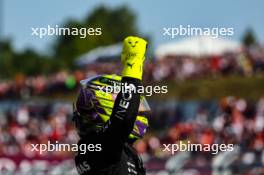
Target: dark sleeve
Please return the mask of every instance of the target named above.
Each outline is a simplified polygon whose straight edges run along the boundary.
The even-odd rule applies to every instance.
[[[128,138],[133,129],[134,124],[137,115],[140,102],[140,94],[136,92],[138,88],[141,84],[141,81],[138,79],[126,77],[122,78],[122,90],[126,89],[125,93],[121,91],[117,96],[114,105],[110,119],[98,133],[102,138],[108,140],[107,138],[111,138],[111,143],[108,143],[116,146],[114,147],[119,147],[123,145],[124,143]],[[132,88],[127,89],[127,88],[127,87],[131,87]]]

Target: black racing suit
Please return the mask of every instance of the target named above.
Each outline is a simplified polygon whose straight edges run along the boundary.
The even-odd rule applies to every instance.
[[[134,124],[138,111],[140,100],[140,94],[134,92],[121,94],[123,93],[121,91],[117,96],[114,105],[111,116],[107,123],[99,130],[93,130],[88,133],[84,136],[82,136],[78,144],[101,144],[101,151],[89,151],[85,154],[78,153],[75,158],[75,161],[78,173],[82,175],[145,175],[145,169],[143,166],[142,160],[136,152],[132,147],[132,143],[128,140],[129,134],[132,132]],[[122,83],[132,84],[136,87],[142,84],[139,79],[124,77],[122,79]]]

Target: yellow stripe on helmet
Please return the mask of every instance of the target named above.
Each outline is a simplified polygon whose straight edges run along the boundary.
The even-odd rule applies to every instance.
[[[113,97],[112,94],[108,93],[98,90],[94,90],[96,97],[101,98],[108,100],[109,100],[113,101]]]
[[[137,116],[136,120],[141,122],[142,123],[146,125],[148,125],[148,119],[145,117],[141,116]]]
[[[110,116],[102,114],[98,114],[104,122],[107,122],[109,120]]]
[[[113,108],[114,104],[114,101],[104,100],[106,99],[98,99],[99,102],[102,107]]]

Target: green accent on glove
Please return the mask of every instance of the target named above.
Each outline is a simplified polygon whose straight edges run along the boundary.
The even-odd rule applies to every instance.
[[[124,67],[121,75],[123,76],[121,77],[129,77],[136,78],[141,80],[142,78],[143,70],[143,66],[145,58],[145,54],[147,45],[147,42],[143,39],[138,37],[130,36],[128,37],[126,37],[123,42],[123,49],[121,57],[121,61]]]

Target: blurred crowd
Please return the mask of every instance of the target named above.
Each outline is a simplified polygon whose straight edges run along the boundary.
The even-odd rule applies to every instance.
[[[78,142],[78,137],[75,131],[75,128],[71,120],[72,112],[72,105],[67,103],[57,102],[53,104],[53,103],[38,101],[24,103],[26,102],[1,102],[0,123],[0,156],[18,156],[20,155],[28,157],[44,157],[51,156],[68,157],[73,155],[73,153],[68,151],[62,152],[57,151],[49,152],[45,152],[41,153],[37,151],[32,151],[32,144],[47,144],[49,141],[55,144],[57,140],[59,144],[60,143],[65,143],[74,144]]]
[[[162,174],[170,172],[172,174],[209,174],[213,171],[215,175],[229,172],[233,175],[256,175],[263,174],[264,160],[264,97],[260,98],[256,103],[251,102],[244,99],[232,97],[226,97],[217,102],[182,102],[170,101],[162,102],[162,108],[158,102],[149,103],[152,109],[151,128],[145,138],[136,142],[135,147],[142,157],[145,162],[150,174]],[[31,144],[47,143],[48,139],[52,142],[59,141],[59,143],[76,143],[78,139],[71,117],[72,111],[72,104],[65,102],[52,102],[39,100],[41,101],[35,101],[19,102],[9,101],[1,102],[0,113],[0,156],[9,156],[22,155],[28,157],[69,157],[73,156],[73,152],[44,152],[42,155],[35,151],[31,151]],[[168,144],[179,143],[179,141],[190,141],[190,143],[211,144],[234,144],[234,150],[230,152],[223,152],[219,151],[217,155],[211,152],[202,151],[188,152],[178,152],[173,155],[169,152],[164,150],[163,144]]]
[[[195,57],[189,56],[168,56],[164,58],[160,58],[148,60],[145,65],[144,81],[149,82],[167,80],[181,80],[199,78],[214,76],[222,76],[238,74],[244,76],[250,76],[259,72],[264,72],[264,49],[260,47],[253,47],[237,53],[227,53],[220,56]],[[62,93],[69,92],[76,89],[80,80],[94,75],[103,74],[120,74],[122,67],[119,62],[101,62],[99,63],[92,63],[81,68],[75,72],[59,71],[57,73],[48,76],[42,75],[26,77],[22,75],[18,74],[14,80],[0,80],[0,98],[23,97],[39,95],[45,95],[55,93]]]
[[[199,103],[194,105],[190,105],[184,110],[180,104],[170,105],[165,105],[165,109],[153,108],[154,117],[162,118],[157,122],[161,125],[160,121],[163,120],[163,125],[167,127],[166,131],[158,134],[151,134],[144,139],[137,142],[135,146],[146,162],[149,169],[164,169],[173,174],[211,174],[211,170],[214,175],[230,174],[235,175],[259,175],[264,174],[264,97],[260,98],[257,103],[253,103],[240,98],[230,97],[226,97],[216,103],[217,106],[207,103]],[[234,150],[230,152],[220,152],[214,155],[212,152],[201,151],[189,152],[183,152],[179,151],[174,155],[169,151],[164,151],[165,146],[163,144],[179,144],[180,141],[189,141],[193,144],[220,144],[234,144]],[[194,114],[193,118],[186,118],[183,113],[187,111],[194,109]],[[170,106],[174,109],[167,110]]]
[[[152,110],[152,117],[150,121],[151,128],[145,138],[136,142],[135,147],[145,161],[149,175],[192,174],[190,175],[207,174],[220,175],[224,174],[241,175],[255,175],[264,174],[264,97],[260,97],[256,103],[244,99],[229,96],[217,101],[185,101],[169,100],[160,102],[157,100],[150,103]],[[120,74],[122,67],[119,62],[102,62],[87,65],[73,72],[63,70],[49,76],[41,75],[26,77],[18,73],[14,80],[0,80],[0,157],[21,155],[29,158],[44,157],[72,157],[75,153],[67,151],[57,151],[40,153],[32,150],[31,144],[37,144],[53,142],[76,144],[79,139],[72,121],[72,106],[69,102],[42,100],[28,100],[33,96],[51,96],[55,94],[63,94],[69,92],[76,92],[79,80],[100,74]],[[231,75],[250,76],[264,71],[264,49],[259,47],[253,47],[237,53],[227,53],[220,56],[197,57],[187,56],[169,56],[146,61],[145,67],[144,82],[174,81],[199,78],[211,76],[226,76]],[[164,150],[164,144],[175,144],[181,141],[197,144],[234,144],[234,150],[230,152],[220,152],[216,155],[206,151],[190,152],[178,152],[173,155],[169,152]]]
[[[181,80],[197,78],[201,78],[211,76],[224,75],[237,74],[247,76],[249,76],[253,74],[264,70],[264,49],[259,47],[253,47],[234,53],[226,53],[222,55],[214,55],[197,57],[189,56],[173,56],[168,55],[167,57],[159,59],[159,60],[151,64],[146,64],[146,78],[150,80],[156,81],[167,80]]]

